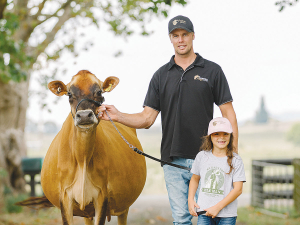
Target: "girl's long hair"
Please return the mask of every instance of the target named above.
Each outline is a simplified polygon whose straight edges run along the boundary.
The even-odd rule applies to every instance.
[[[231,132],[230,136],[230,140],[228,145],[227,146],[226,157],[227,155],[227,162],[230,168],[230,171],[226,174],[230,174],[234,168],[233,167],[232,163],[233,157],[233,153],[235,149],[233,145],[233,135]],[[213,149],[213,144],[211,140],[211,135],[207,135],[202,138],[203,140],[202,144],[200,148],[200,151],[204,150],[205,151],[209,151]]]

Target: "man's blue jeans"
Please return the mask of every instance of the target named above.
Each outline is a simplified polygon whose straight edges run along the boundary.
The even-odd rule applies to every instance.
[[[197,225],[235,225],[236,223],[236,218],[238,217],[216,217],[214,218],[203,215],[199,215],[198,218]]]
[[[163,167],[166,186],[168,192],[169,200],[172,212],[172,216],[174,220],[173,225],[192,225],[191,220],[193,216],[189,214],[188,205],[188,195],[189,183],[191,178],[193,174],[186,170],[167,165],[164,165]],[[195,160],[176,157],[174,157],[172,163],[184,166],[191,168],[194,161]],[[196,194],[196,200],[198,195],[198,190]],[[198,189],[199,191],[199,186]]]

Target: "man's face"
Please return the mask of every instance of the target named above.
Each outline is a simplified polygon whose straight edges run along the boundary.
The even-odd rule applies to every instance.
[[[182,56],[190,54],[193,50],[193,41],[195,37],[194,33],[193,32],[189,32],[183,29],[176,29],[170,33],[170,39],[175,51],[178,55],[182,55]]]

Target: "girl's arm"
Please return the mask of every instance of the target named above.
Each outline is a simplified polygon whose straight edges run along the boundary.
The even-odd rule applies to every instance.
[[[195,210],[195,207],[200,208],[197,204],[194,199],[198,186],[200,178],[200,176],[198,175],[193,174],[189,184],[188,202],[189,211],[192,216],[197,216],[197,214]]]
[[[242,193],[243,183],[244,182],[240,181],[238,182],[234,182],[233,185],[233,190],[230,191],[230,192],[225,198],[215,205],[207,209],[205,209],[206,213],[206,216],[210,216],[213,218],[215,218],[222,209],[226,206],[232,202]]]

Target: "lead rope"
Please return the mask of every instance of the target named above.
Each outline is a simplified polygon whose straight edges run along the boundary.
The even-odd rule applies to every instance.
[[[144,156],[156,161],[160,162],[164,164],[167,164],[171,166],[179,168],[190,171],[191,169],[188,167],[183,166],[175,164],[165,161],[158,159],[143,152],[128,142],[125,138],[120,132],[113,121],[112,120],[107,111],[106,109],[105,111],[110,121],[117,131],[121,137],[124,141],[129,147],[130,148],[137,153]]]

